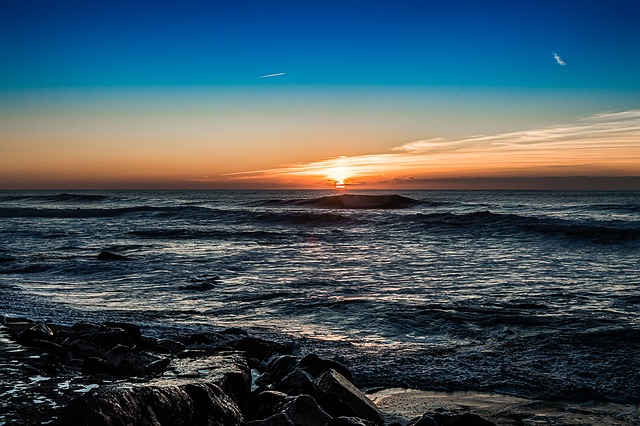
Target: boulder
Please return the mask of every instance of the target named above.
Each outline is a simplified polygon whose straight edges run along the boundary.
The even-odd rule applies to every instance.
[[[274,381],[279,381],[298,367],[301,358],[291,355],[281,355],[279,356],[275,356],[270,359],[267,365],[266,371]]]
[[[332,369],[344,376],[348,381],[353,382],[353,378],[351,372],[343,365],[337,361],[320,358],[318,355],[312,353],[307,355],[301,359],[298,366],[310,374],[315,378],[319,376],[323,372]]]
[[[326,426],[332,419],[331,415],[330,415],[320,407],[314,398],[308,395],[298,395],[300,396],[290,397],[284,406],[283,411],[295,426]]]
[[[127,388],[114,388],[90,392],[74,400],[62,411],[55,424],[70,426],[80,425],[105,426],[122,425],[193,426],[232,426],[244,424],[244,417],[231,398],[224,393],[219,387],[211,383],[198,383],[189,385],[161,387],[153,386],[138,386]]]
[[[35,340],[54,341],[54,333],[48,325],[42,322],[39,322],[32,326],[23,330],[18,333],[18,339],[22,344],[32,345]]]
[[[268,418],[280,412],[283,408],[287,400],[287,396],[285,393],[271,390],[256,392],[252,394],[250,406],[250,417],[253,419],[260,420]]]
[[[248,358],[255,358],[259,360],[264,361],[277,354],[287,354],[291,353],[292,347],[291,345],[286,345],[276,342],[254,337],[247,336],[242,338],[234,345],[236,349],[246,352]]]
[[[369,420],[378,425],[383,425],[383,419],[379,410],[373,402],[367,398],[365,394],[356,387],[341,374],[332,369],[322,373],[315,379],[314,383],[322,405],[334,416],[358,417]]]
[[[330,422],[329,422],[328,426],[376,426],[376,424],[368,420],[356,417],[345,417],[343,416],[335,418]]]
[[[142,334],[141,329],[137,325],[129,323],[119,322],[106,322],[102,324],[109,328],[118,328],[124,330],[130,338],[130,342],[132,345],[136,345],[140,344],[142,338]]]
[[[106,251],[102,251],[97,257],[98,260],[109,261],[115,261],[130,260],[130,258],[125,256]]]
[[[246,426],[296,426],[288,417],[285,413],[281,412],[262,420],[257,420],[246,423]]]
[[[458,414],[430,413],[426,413],[421,417],[413,420],[406,426],[496,426],[496,424],[481,417],[475,414],[470,413]]]

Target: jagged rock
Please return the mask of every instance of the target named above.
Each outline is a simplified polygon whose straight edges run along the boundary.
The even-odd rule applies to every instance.
[[[288,417],[285,413],[281,412],[262,420],[257,420],[246,423],[246,426],[296,426]]]
[[[307,355],[299,361],[298,366],[310,374],[315,378],[319,376],[323,372],[332,369],[344,376],[348,381],[353,382],[352,373],[343,365],[337,361],[320,358],[318,355],[312,353]]]
[[[156,342],[155,348],[157,351],[169,353],[175,353],[173,354],[179,353],[185,350],[185,345],[180,342],[174,340],[168,339],[158,339]]]
[[[192,383],[196,380],[203,380],[214,383],[233,399],[238,407],[244,412],[248,410],[251,393],[251,375],[245,356],[240,352],[229,352],[212,355],[208,354],[200,357],[173,359],[171,367],[164,375],[153,380],[152,384],[167,385],[183,385]]]
[[[87,357],[82,360],[81,371],[84,374],[113,374],[114,370],[114,366],[110,363],[101,358],[97,357]]]
[[[131,345],[138,345],[140,342],[142,337],[142,333],[140,329],[137,325],[129,323],[117,322],[104,322],[103,325],[110,328],[118,328],[122,329],[126,332],[130,339]]]
[[[282,410],[287,399],[287,395],[285,393],[276,391],[269,390],[267,391],[257,392],[252,395],[250,407],[251,407],[251,418],[259,420],[271,417]]]
[[[306,372],[300,369],[295,369],[278,382],[273,384],[273,387],[290,395],[309,394],[315,394],[315,388],[313,382],[313,378]]]
[[[372,401],[367,398],[364,394],[342,375],[334,370],[329,370],[322,373],[314,382],[316,390],[319,395],[322,406],[328,410],[333,416],[348,416],[364,418],[373,422],[379,425],[383,425],[383,419],[379,410]]]
[[[298,367],[301,358],[291,355],[281,355],[279,356],[275,356],[270,359],[267,365],[267,373],[272,377],[274,381],[279,381]]]
[[[140,386],[128,388],[116,388],[90,392],[72,401],[62,412],[55,424],[62,426],[88,425],[97,426],[130,425],[185,426],[189,425],[224,426],[242,425],[244,421],[242,414],[232,399],[213,383],[199,383],[190,385],[165,387],[149,386]]]
[[[269,341],[264,339],[247,336],[239,340],[235,345],[236,349],[246,352],[249,358],[254,358],[265,361],[276,354],[286,354],[290,353],[292,349],[291,345],[285,345],[277,342]]]
[[[328,426],[376,426],[375,423],[368,420],[356,417],[346,417],[342,416],[344,417],[339,417],[335,418],[330,422],[329,422]]]
[[[458,414],[426,413],[421,417],[413,420],[406,426],[497,426],[492,422],[487,420],[475,414],[470,413]]]
[[[332,419],[331,415],[330,415],[320,407],[314,398],[308,395],[298,395],[300,396],[290,397],[285,404],[283,411],[292,422],[297,426],[326,426]]]
[[[18,339],[22,344],[32,345],[35,340],[53,341],[54,337],[54,333],[48,325],[44,323],[40,322],[29,328],[25,329],[18,333]]]
[[[97,257],[98,260],[117,260],[115,261],[124,260],[130,260],[130,258],[122,255],[120,255],[106,251],[102,251]]]

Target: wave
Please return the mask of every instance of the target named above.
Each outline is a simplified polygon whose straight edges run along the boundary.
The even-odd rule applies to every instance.
[[[409,207],[423,203],[419,201],[411,198],[398,195],[361,195],[341,194],[343,195],[330,196],[308,199],[286,200],[268,200],[261,203],[264,206],[277,206],[294,205],[333,209],[399,209]]]
[[[321,226],[336,226],[351,223],[358,223],[357,219],[352,218],[338,214],[330,213],[287,212],[279,212],[277,213],[264,213],[256,215],[254,219],[259,222],[264,222],[273,224],[290,225]]]
[[[48,208],[28,208],[24,207],[10,208],[0,208],[0,217],[5,218],[94,218],[115,217],[134,214],[151,214],[155,216],[166,217],[182,216],[206,213],[211,214],[216,211],[205,207],[196,207],[192,206],[184,207],[165,207],[137,206],[135,207],[109,208],[72,209],[56,208],[52,209]]]
[[[291,236],[279,232],[261,231],[235,231],[213,230],[206,230],[181,228],[179,229],[152,229],[136,230],[128,232],[127,234],[142,238],[157,239],[174,239],[178,240],[193,239],[229,239],[233,240],[242,239],[250,239],[275,241],[280,240],[287,239]]]
[[[113,197],[94,194],[85,194],[61,193],[60,194],[50,195],[11,195],[0,197],[0,202],[23,201],[42,201],[54,203],[58,202],[61,203],[75,203],[98,202],[104,201]]]
[[[514,229],[534,232],[551,235],[560,235],[568,237],[604,240],[631,240],[640,239],[640,228],[628,226],[623,222],[615,224],[596,222],[576,221],[554,218],[544,218],[507,214],[493,213],[488,210],[461,214],[448,212],[442,213],[418,214],[417,216],[423,224],[432,226],[471,227],[475,228],[484,227],[491,227],[493,232],[510,231]]]

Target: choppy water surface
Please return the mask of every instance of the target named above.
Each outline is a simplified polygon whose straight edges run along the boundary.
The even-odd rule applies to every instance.
[[[640,400],[640,192],[461,192],[457,191],[385,192],[350,192],[336,198],[337,192],[288,191],[96,192],[26,192],[0,191],[0,313],[63,322],[115,319],[138,322],[153,330],[238,326],[303,338],[303,347],[340,356],[354,367],[362,385],[406,385],[425,388],[488,389],[528,396],[594,398],[628,402]],[[130,261],[98,261],[97,254],[105,250],[128,256]]]

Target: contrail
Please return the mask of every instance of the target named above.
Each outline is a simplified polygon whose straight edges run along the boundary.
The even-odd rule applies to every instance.
[[[275,77],[285,75],[284,71],[279,73],[277,73],[265,75],[258,77],[259,79],[266,78]]]
[[[552,53],[556,61],[559,65],[564,66],[566,65],[566,63],[557,53],[553,52]]]

